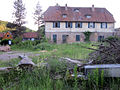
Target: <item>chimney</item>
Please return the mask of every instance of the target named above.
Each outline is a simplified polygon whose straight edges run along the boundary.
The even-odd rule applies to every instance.
[[[65,10],[68,10],[67,4],[65,4]]]
[[[55,6],[57,11],[58,9],[59,11],[59,6],[60,6],[57,2]]]
[[[59,6],[58,2],[57,4],[56,2],[56,6]]]
[[[95,8],[93,4],[92,6],[92,12],[96,11],[95,10]]]

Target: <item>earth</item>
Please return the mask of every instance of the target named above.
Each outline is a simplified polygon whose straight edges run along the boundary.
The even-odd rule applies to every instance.
[[[11,51],[7,52],[2,52],[0,55],[0,61],[6,61],[16,58],[20,57],[18,56],[21,55],[34,56],[39,56],[41,54],[36,54],[32,52],[28,52],[14,51]]]

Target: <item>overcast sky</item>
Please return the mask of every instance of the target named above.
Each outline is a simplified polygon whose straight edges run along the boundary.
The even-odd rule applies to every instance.
[[[26,20],[27,22],[26,26],[30,28],[35,30],[36,28],[37,30],[37,26],[34,25],[33,15],[35,8],[37,2],[39,1],[41,6],[42,6],[42,10],[45,11],[49,6],[53,6],[56,5],[57,2],[60,6],[64,6],[67,3],[68,6],[77,7],[91,7],[93,3],[95,6],[96,7],[104,7],[112,13],[116,21],[115,26],[116,28],[120,27],[120,1],[118,0],[23,0],[24,3],[26,8],[27,12]],[[13,2],[16,0],[1,0],[0,5],[0,20],[8,21],[12,21],[11,22],[15,19],[12,18],[12,14],[14,9],[13,6]]]

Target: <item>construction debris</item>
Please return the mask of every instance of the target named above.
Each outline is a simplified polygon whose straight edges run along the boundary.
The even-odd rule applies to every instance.
[[[120,39],[118,38],[113,38],[109,39],[105,39],[100,45],[94,45],[92,46],[97,46],[97,49],[93,48],[91,48],[83,47],[91,50],[93,50],[93,52],[89,54],[89,60],[92,61],[93,60],[92,64],[120,64]]]
[[[11,50],[10,46],[8,45],[4,46],[0,46],[0,51],[5,52],[7,52]]]
[[[32,62],[32,59],[27,56],[20,56],[22,55],[18,56],[23,59],[18,63],[18,67],[24,69],[22,70],[31,69],[34,68],[32,67],[36,65]]]

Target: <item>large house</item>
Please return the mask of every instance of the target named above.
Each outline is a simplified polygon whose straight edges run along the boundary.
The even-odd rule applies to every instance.
[[[92,7],[68,7],[67,4],[64,6],[55,5],[57,6],[51,6],[46,10],[44,14],[45,30],[46,37],[50,39],[51,41],[52,42],[60,44],[61,43],[69,43],[80,42],[84,42],[84,41],[86,37],[84,33],[85,32],[91,32],[90,38],[90,41],[97,41],[107,37],[113,35],[114,29],[114,25],[115,21],[112,14],[105,8],[97,8],[92,5]]]

